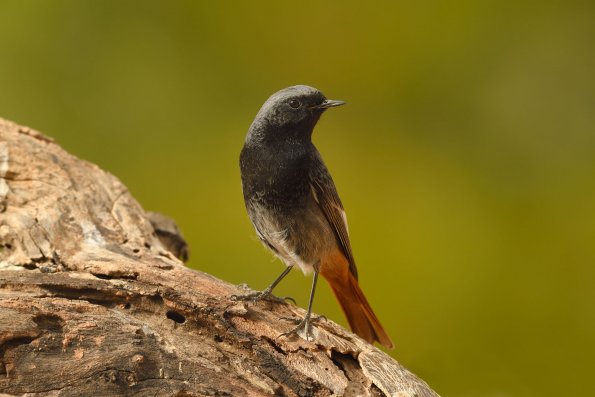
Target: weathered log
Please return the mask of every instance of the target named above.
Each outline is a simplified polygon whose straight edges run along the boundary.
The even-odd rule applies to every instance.
[[[212,395],[257,396],[267,395],[312,396],[343,395],[438,396],[426,384],[387,355],[329,320],[316,322],[314,341],[278,336],[295,325],[287,319],[303,317],[304,310],[279,300],[250,303],[231,301],[230,296],[248,291],[203,273],[186,268],[176,257],[188,252],[174,225],[157,226],[158,236],[151,222],[161,222],[154,215],[151,220],[118,179],[94,165],[68,154],[50,139],[31,129],[0,119],[0,392],[9,395],[168,395],[183,396]],[[159,238],[163,238],[177,254],[173,255]]]

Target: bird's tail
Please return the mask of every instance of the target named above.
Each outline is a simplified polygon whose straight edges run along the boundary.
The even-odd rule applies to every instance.
[[[382,345],[388,348],[393,348],[393,344],[390,338],[380,323],[369,304],[355,277],[347,268],[342,265],[340,271],[336,263],[332,266],[322,266],[321,273],[328,282],[343,310],[346,316],[352,331],[362,338],[370,343],[377,341]],[[341,271],[344,269],[348,271]]]

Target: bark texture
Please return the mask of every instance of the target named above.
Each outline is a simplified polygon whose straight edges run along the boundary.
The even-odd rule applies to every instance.
[[[174,224],[155,215],[148,215],[117,178],[93,165],[68,154],[50,139],[31,129],[0,119],[0,393],[11,395],[85,396],[89,395],[192,396],[214,395],[247,396],[281,395],[294,396],[438,396],[426,384],[387,355],[331,321],[321,320],[315,327],[315,341],[276,337],[296,325],[288,319],[299,319],[305,314],[302,309],[277,300],[256,303],[234,302],[229,296],[250,291],[185,267],[177,257],[187,256],[187,249]]]

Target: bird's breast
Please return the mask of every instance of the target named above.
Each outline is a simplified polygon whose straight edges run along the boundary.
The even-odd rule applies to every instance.
[[[277,207],[281,206],[289,208],[299,206],[303,200],[307,199],[310,193],[309,176],[309,157],[307,152],[294,148],[287,149],[279,148],[276,152],[265,148],[244,148],[240,158],[243,191],[245,200],[257,202],[261,205]]]

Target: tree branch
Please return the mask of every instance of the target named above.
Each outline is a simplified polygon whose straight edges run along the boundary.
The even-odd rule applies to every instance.
[[[246,293],[243,289],[203,273],[185,268],[175,256],[185,256],[187,249],[174,224],[154,216],[149,217],[117,178],[93,165],[68,154],[50,139],[31,129],[0,119],[0,392],[8,394],[55,395],[169,395],[184,396],[211,395],[254,396],[270,395],[309,396],[347,395],[438,396],[427,385],[387,355],[329,320],[322,320],[315,326],[315,341],[276,337],[294,325],[284,318],[301,318],[303,309],[276,300],[251,304],[231,301],[230,295]]]

